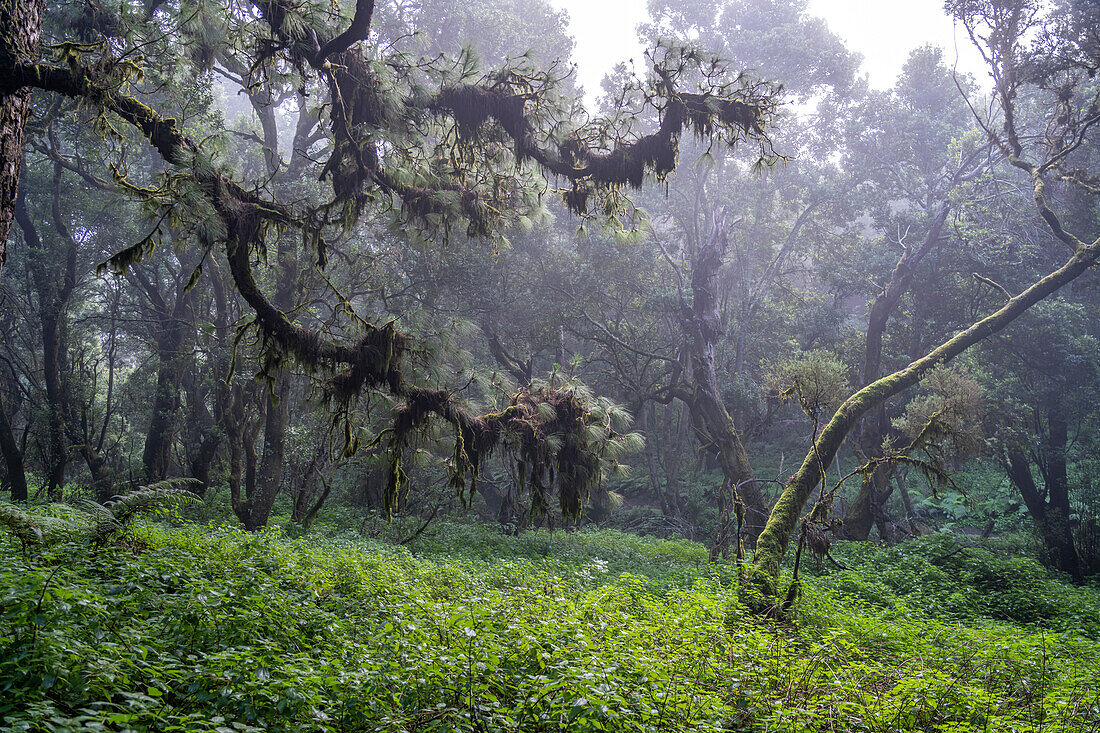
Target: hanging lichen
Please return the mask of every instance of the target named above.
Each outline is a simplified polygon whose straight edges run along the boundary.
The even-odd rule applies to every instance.
[[[641,447],[640,435],[622,433],[630,417],[611,402],[597,397],[576,382],[537,381],[512,395],[510,403],[501,410],[480,415],[469,412],[452,393],[440,390],[411,390],[395,409],[391,426],[380,435],[375,444],[384,442],[391,456],[387,502],[393,502],[409,480],[402,467],[402,457],[410,441],[428,427],[432,418],[441,418],[453,427],[454,449],[449,466],[452,485],[464,500],[471,498],[483,461],[495,451],[502,451],[513,464],[521,489],[529,493],[534,516],[547,513],[549,497],[556,491],[562,516],[569,520],[578,519],[592,491],[600,485],[609,469],[615,468],[623,454]]]

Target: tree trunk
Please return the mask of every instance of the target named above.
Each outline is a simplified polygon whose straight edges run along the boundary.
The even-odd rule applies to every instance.
[[[171,467],[171,450],[175,439],[177,415],[180,405],[180,393],[182,373],[180,361],[185,341],[184,317],[186,309],[186,296],[182,296],[171,311],[159,313],[158,333],[156,338],[158,367],[156,388],[143,453],[143,464],[146,480],[150,483],[166,479]]]
[[[175,415],[179,406],[177,381],[172,373],[174,366],[164,362],[164,352],[158,345],[158,353],[161,360],[151,414],[142,456],[145,480],[150,483],[165,479],[169,472],[171,461],[171,449],[174,438]]]
[[[309,464],[302,473],[293,494],[293,501],[291,521],[301,527],[303,531],[308,531],[331,491],[331,485],[326,481],[321,472],[321,463],[325,456],[326,450],[322,447],[314,456]],[[316,488],[319,483],[321,488]]]
[[[281,489],[284,471],[286,430],[289,422],[289,409],[290,387],[289,378],[283,373],[276,378],[275,395],[268,394],[264,432],[264,444],[261,461],[254,492],[250,499],[251,508],[250,519],[253,526],[247,527],[250,531],[265,527],[275,500]]]
[[[223,416],[229,448],[229,483],[232,508],[246,531],[256,531],[264,527],[270,513],[270,505],[265,508],[257,500],[257,479],[255,443],[259,427],[250,423],[246,402],[245,390],[235,384],[231,389],[231,398]]]
[[[175,285],[165,288],[158,270],[131,269],[132,280],[138,284],[148,298],[155,321],[154,329],[157,364],[157,382],[142,456],[145,478],[150,483],[166,479],[171,469],[171,452],[176,439],[178,418],[185,371],[188,366],[184,361],[185,349],[189,344],[192,292],[186,290],[182,277],[197,266],[197,261],[179,256],[180,275],[174,277]]]
[[[0,87],[0,272],[6,260],[6,246],[14,216],[24,155],[25,126],[32,112],[32,89],[26,88],[11,93]],[[41,0],[3,0],[0,4],[0,65],[13,65],[16,60],[37,62],[44,4]]]
[[[4,403],[2,394],[0,394],[0,451],[3,455],[7,478],[11,491],[11,500],[17,502],[26,502],[29,497],[22,451],[15,437]]]
[[[267,399],[263,454],[253,494],[250,498],[249,529],[254,530],[266,526],[273,504],[282,487],[284,471],[286,432],[289,423],[291,388],[289,376],[281,366],[270,375],[273,381]],[[299,98],[300,107],[290,163],[282,172],[278,148],[278,135],[275,123],[275,108],[270,99],[252,96],[251,101],[261,121],[264,133],[264,148],[269,172],[276,184],[286,181],[293,181],[302,164],[304,150],[309,147],[304,142],[312,125],[312,116],[308,113],[304,98]],[[294,305],[294,295],[298,278],[297,254],[293,237],[281,237],[277,245],[276,285],[272,304],[284,313],[290,312]]]
[[[194,492],[200,497],[204,497],[210,485],[210,473],[212,465],[222,442],[222,435],[216,431],[210,430],[204,434],[197,450],[191,460],[190,470],[191,476],[201,482],[199,486],[194,488]]]
[[[1083,568],[1074,543],[1070,514],[1068,483],[1065,452],[1068,439],[1068,430],[1064,414],[1056,408],[1048,412],[1048,435],[1044,436],[1040,453],[1039,468],[1044,480],[1044,490],[1040,490],[1034,479],[1031,460],[1020,447],[1006,449],[1005,462],[1006,473],[1023,498],[1045,548],[1048,564],[1080,581],[1083,576]]]
[[[906,473],[906,469],[902,468],[895,472],[895,480],[906,514],[906,522],[908,530],[912,535],[916,535],[920,534],[920,530],[917,525],[917,515],[909,492],[907,488]]]
[[[874,523],[872,509],[874,489],[873,476],[863,476],[860,485],[860,489],[848,507],[844,517],[840,534],[843,539],[855,541],[867,541],[870,535],[870,531]]]
[[[289,375],[281,368],[273,375],[274,382],[267,396],[263,454],[255,494],[251,498],[251,521],[256,525],[250,529],[262,528],[266,524],[276,498],[281,490],[283,481],[286,445],[286,433],[290,417],[290,400],[292,393]],[[278,254],[279,262],[277,287],[273,303],[285,313],[292,307],[294,290],[297,280],[297,270],[293,242],[288,236],[280,241]]]
[[[754,478],[741,437],[721,398],[716,371],[716,343],[722,331],[719,308],[718,277],[727,243],[728,226],[717,216],[709,240],[699,248],[692,264],[691,287],[692,301],[690,306],[681,299],[681,325],[690,336],[692,385],[691,390],[683,399],[689,410],[696,436],[705,451],[718,459],[723,475],[723,483],[718,496],[719,526],[711,551],[712,557],[727,555],[730,550],[734,521],[743,522],[742,534],[749,545],[753,545],[765,522],[766,514],[762,496]],[[741,510],[742,517],[733,516]]]
[[[68,294],[66,284],[67,277],[58,277],[58,272],[50,267],[56,261],[56,253],[47,250],[27,206],[25,191],[21,190],[16,200],[14,216],[23,232],[28,251],[29,267],[37,296],[43,353],[43,379],[45,386],[47,414],[47,436],[43,470],[47,493],[51,501],[60,501],[68,456],[65,421],[66,409],[62,372],[65,352],[62,314]]]
[[[89,443],[86,442],[81,448],[81,452],[91,475],[93,491],[98,502],[103,503],[115,495],[114,475],[104,455]]]
[[[882,377],[883,341],[889,321],[905,293],[911,286],[919,265],[939,240],[950,209],[950,202],[942,201],[937,207],[926,235],[919,246],[904,249],[881,292],[876,296],[869,311],[861,376],[861,384],[865,386]],[[874,524],[885,526],[885,503],[892,491],[886,467],[882,467],[862,482],[860,490],[844,517],[841,534],[845,539],[866,541]],[[864,419],[858,443],[862,453],[861,460],[882,457],[882,442],[892,430],[885,409],[885,403],[881,403],[873,416]]]

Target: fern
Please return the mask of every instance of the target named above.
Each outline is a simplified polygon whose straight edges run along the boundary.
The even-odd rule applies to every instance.
[[[175,478],[161,481],[145,486],[139,486],[135,491],[122,495],[116,495],[102,504],[88,500],[82,501],[77,507],[91,516],[93,521],[89,537],[94,541],[101,543],[122,532],[134,517],[161,509],[174,507],[189,503],[200,503],[202,499],[189,489],[202,483],[195,478]]]
[[[40,544],[43,540],[43,532],[35,522],[31,515],[5,502],[0,502],[0,524],[19,540],[25,552],[29,546]]]
[[[203,483],[195,478],[175,478],[156,482],[147,486],[141,486],[135,491],[128,494],[113,497],[102,505],[122,525],[127,524],[134,516],[154,511],[158,509],[174,507],[184,504],[201,503],[201,498],[190,489]]]
[[[89,500],[83,500],[73,506],[91,516],[92,524],[90,529],[90,537],[94,542],[102,542],[123,530],[125,526],[112,512],[106,505]],[[89,530],[84,528],[85,533]]]
[[[71,519],[31,514],[5,502],[0,502],[0,525],[21,542],[24,552],[30,547],[51,544],[58,541],[75,540],[90,540],[96,543],[102,543],[122,532],[134,517],[160,509],[201,502],[201,498],[188,489],[201,483],[194,478],[166,480],[139,487],[131,493],[115,496],[102,504],[85,499],[71,506],[86,515],[86,520],[77,515]]]

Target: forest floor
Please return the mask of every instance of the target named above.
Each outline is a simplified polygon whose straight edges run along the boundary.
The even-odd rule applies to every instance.
[[[1100,588],[1070,586],[1036,564],[992,548],[963,548],[944,535],[889,548],[842,543],[833,553],[849,570],[809,567],[791,620],[779,624],[763,620],[741,605],[733,567],[710,565],[702,545],[605,531],[500,533],[495,527],[437,521],[407,547],[322,528],[295,540],[278,530],[257,534],[178,521],[143,522],[106,547],[67,540],[24,550],[12,536],[0,532],[0,718],[3,730],[278,731],[988,731],[1062,733],[1100,730]]]

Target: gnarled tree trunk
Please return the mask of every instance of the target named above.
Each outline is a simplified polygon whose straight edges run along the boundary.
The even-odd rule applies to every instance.
[[[6,260],[6,245],[14,215],[24,156],[23,152],[26,124],[32,112],[32,89],[24,88],[13,91],[0,87],[0,272]],[[0,4],[0,65],[12,65],[17,60],[33,62],[38,57],[44,3],[40,0],[3,0]]]
[[[681,325],[690,336],[691,388],[682,398],[689,410],[696,435],[703,449],[717,458],[723,474],[723,484],[718,497],[719,527],[712,549],[712,557],[728,554],[738,500],[743,506],[743,536],[752,545],[765,524],[766,514],[763,499],[754,478],[740,434],[724,404],[718,386],[716,367],[716,343],[722,332],[718,292],[718,276],[727,244],[728,228],[720,215],[715,220],[710,237],[695,255],[692,268],[691,285],[692,300],[690,305],[681,300]]]

